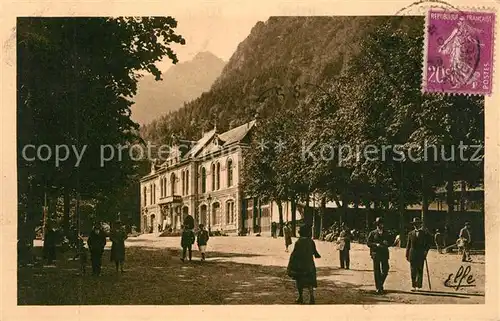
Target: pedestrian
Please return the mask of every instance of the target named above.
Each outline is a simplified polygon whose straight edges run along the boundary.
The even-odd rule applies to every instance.
[[[206,251],[207,243],[209,239],[209,234],[207,230],[205,228],[203,224],[199,224],[199,230],[197,234],[197,242],[199,250],[201,254],[201,260],[205,262],[206,256]]]
[[[299,233],[300,237],[295,243],[294,248],[290,256],[290,257],[287,269],[287,275],[296,280],[296,285],[298,293],[298,297],[295,303],[304,304],[303,293],[304,288],[307,288],[309,292],[309,304],[315,304],[314,290],[317,286],[316,269],[314,261],[314,258],[319,258],[321,257],[317,250],[314,242],[311,237],[311,226],[300,226]]]
[[[184,227],[184,228],[192,230],[194,229],[194,219],[192,215],[188,214],[184,219],[183,223]]]
[[[121,221],[116,221],[113,229],[110,235],[110,240],[112,241],[111,254],[111,261],[115,263],[116,272],[120,271],[122,273],[124,272],[123,268],[125,256],[125,243],[124,243],[128,236],[127,235],[125,228],[121,223]]]
[[[186,257],[186,253],[188,250],[189,254],[189,261],[193,260],[192,259],[192,246],[194,243],[195,239],[195,235],[192,229],[186,228],[183,224],[181,227],[182,231],[181,240],[181,246],[183,251],[182,254],[181,261],[185,262],[184,261]]]
[[[464,227],[460,230],[459,236],[463,241],[463,247],[462,262],[471,262],[472,260],[470,256],[471,241],[470,224],[469,222],[466,222]]]
[[[406,253],[406,258],[410,265],[412,285],[412,291],[418,291],[422,288],[424,263],[432,243],[432,236],[422,228],[422,223],[419,217],[415,217],[412,222],[414,230],[410,231],[407,238]]]
[[[43,249],[44,253],[44,256],[47,261],[47,265],[54,265],[54,261],[56,260],[56,252],[57,238],[58,236],[57,231],[54,225],[53,224],[55,223],[49,223],[46,230],[44,237],[44,245]]]
[[[445,246],[444,242],[444,238],[442,233],[441,233],[439,229],[436,229],[435,231],[434,240],[436,247],[438,253],[442,254],[443,252],[443,247]]]
[[[88,256],[87,252],[87,248],[85,247],[85,243],[81,235],[78,235],[77,242],[77,251],[76,256],[78,257],[80,265],[80,269],[81,275],[85,275],[86,273],[87,256]]]
[[[374,275],[375,283],[377,294],[382,294],[385,292],[384,288],[384,284],[389,271],[389,251],[388,246],[393,242],[390,242],[390,235],[384,229],[383,219],[379,217],[375,220],[376,229],[370,232],[367,238],[367,245],[370,249],[370,255],[372,259],[373,263]]]
[[[339,246],[338,244],[340,263],[340,267],[343,269],[349,269],[350,261],[350,245],[352,237],[351,233],[349,229],[346,225],[343,225],[343,229],[340,233],[338,240],[339,240]]]
[[[283,230],[285,242],[285,252],[288,252],[288,247],[292,244],[292,240],[291,236],[292,232],[291,229],[290,222],[287,222],[284,226]]]
[[[99,276],[101,272],[102,261],[102,257],[106,243],[106,236],[99,224],[95,224],[94,228],[90,234],[87,242],[89,249],[91,258],[92,270],[92,274],[95,276]]]
[[[276,238],[276,234],[277,228],[276,222],[272,222],[271,225],[271,236],[274,238]]]

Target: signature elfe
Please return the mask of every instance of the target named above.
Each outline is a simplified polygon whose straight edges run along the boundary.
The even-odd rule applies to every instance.
[[[446,287],[453,288],[458,291],[461,287],[473,287],[476,285],[474,284],[475,280],[473,275],[471,272],[471,266],[469,265],[464,268],[464,266],[460,266],[460,267],[456,273],[450,273],[444,284]]]

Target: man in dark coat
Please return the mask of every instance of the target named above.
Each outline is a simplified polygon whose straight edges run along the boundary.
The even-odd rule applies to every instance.
[[[382,217],[378,217],[375,222],[377,228],[369,233],[367,240],[367,245],[370,249],[370,255],[373,261],[374,275],[375,282],[377,294],[384,294],[384,283],[389,271],[389,252],[388,248],[390,244],[392,244],[390,236],[387,231],[384,230],[383,221]]]
[[[432,243],[432,235],[423,229],[421,220],[417,217],[415,217],[412,222],[414,230],[410,231],[407,238],[406,253],[406,258],[410,264],[412,284],[412,291],[416,291],[422,289],[423,275],[423,269],[425,260]]]
[[[194,223],[195,225],[194,219],[192,215],[188,214],[185,218],[183,222],[183,225],[185,229],[190,229],[190,230],[194,229]]]
[[[338,250],[339,248],[340,267],[343,269],[349,269],[350,259],[350,244],[352,236],[351,235],[349,228],[345,225],[343,225],[342,228],[343,229],[340,233],[339,238],[339,244]]]
[[[182,254],[181,261],[185,261],[186,256],[186,252],[188,252],[190,262],[192,259],[192,245],[194,244],[195,240],[195,235],[192,229],[187,228],[183,225],[181,226],[182,230],[181,239]]]
[[[102,261],[102,257],[106,243],[106,236],[102,230],[101,225],[95,224],[94,228],[90,234],[87,242],[89,249],[91,258],[92,270],[92,274],[95,276],[99,276],[101,272]]]

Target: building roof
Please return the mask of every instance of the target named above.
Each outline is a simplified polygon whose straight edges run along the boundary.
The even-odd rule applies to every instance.
[[[198,140],[194,147],[185,155],[185,158],[195,157],[211,140],[212,138],[217,137],[220,143],[219,147],[215,144],[207,147],[204,152],[205,155],[215,152],[227,146],[232,144],[237,143],[244,139],[253,126],[254,126],[256,122],[255,120],[250,122],[229,130],[220,134],[216,134],[216,128],[204,134],[202,138]]]
[[[199,151],[203,149],[203,148],[210,140],[214,135],[215,133],[215,129],[212,130],[204,134],[202,138],[196,142],[196,143],[191,150],[187,152],[184,158],[189,158],[195,156]]]
[[[225,132],[218,135],[219,139],[223,142],[223,146],[226,146],[233,143],[241,141],[248,133],[253,126],[255,125],[256,121],[254,120],[250,122],[237,127]]]

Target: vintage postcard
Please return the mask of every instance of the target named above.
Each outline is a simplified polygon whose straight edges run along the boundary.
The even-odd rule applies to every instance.
[[[2,123],[1,270],[0,320],[53,320],[112,319],[141,320],[304,319],[313,316],[337,319],[430,320],[498,320],[499,177],[499,108],[497,23],[498,1],[302,1],[118,2],[9,2],[2,7]]]

